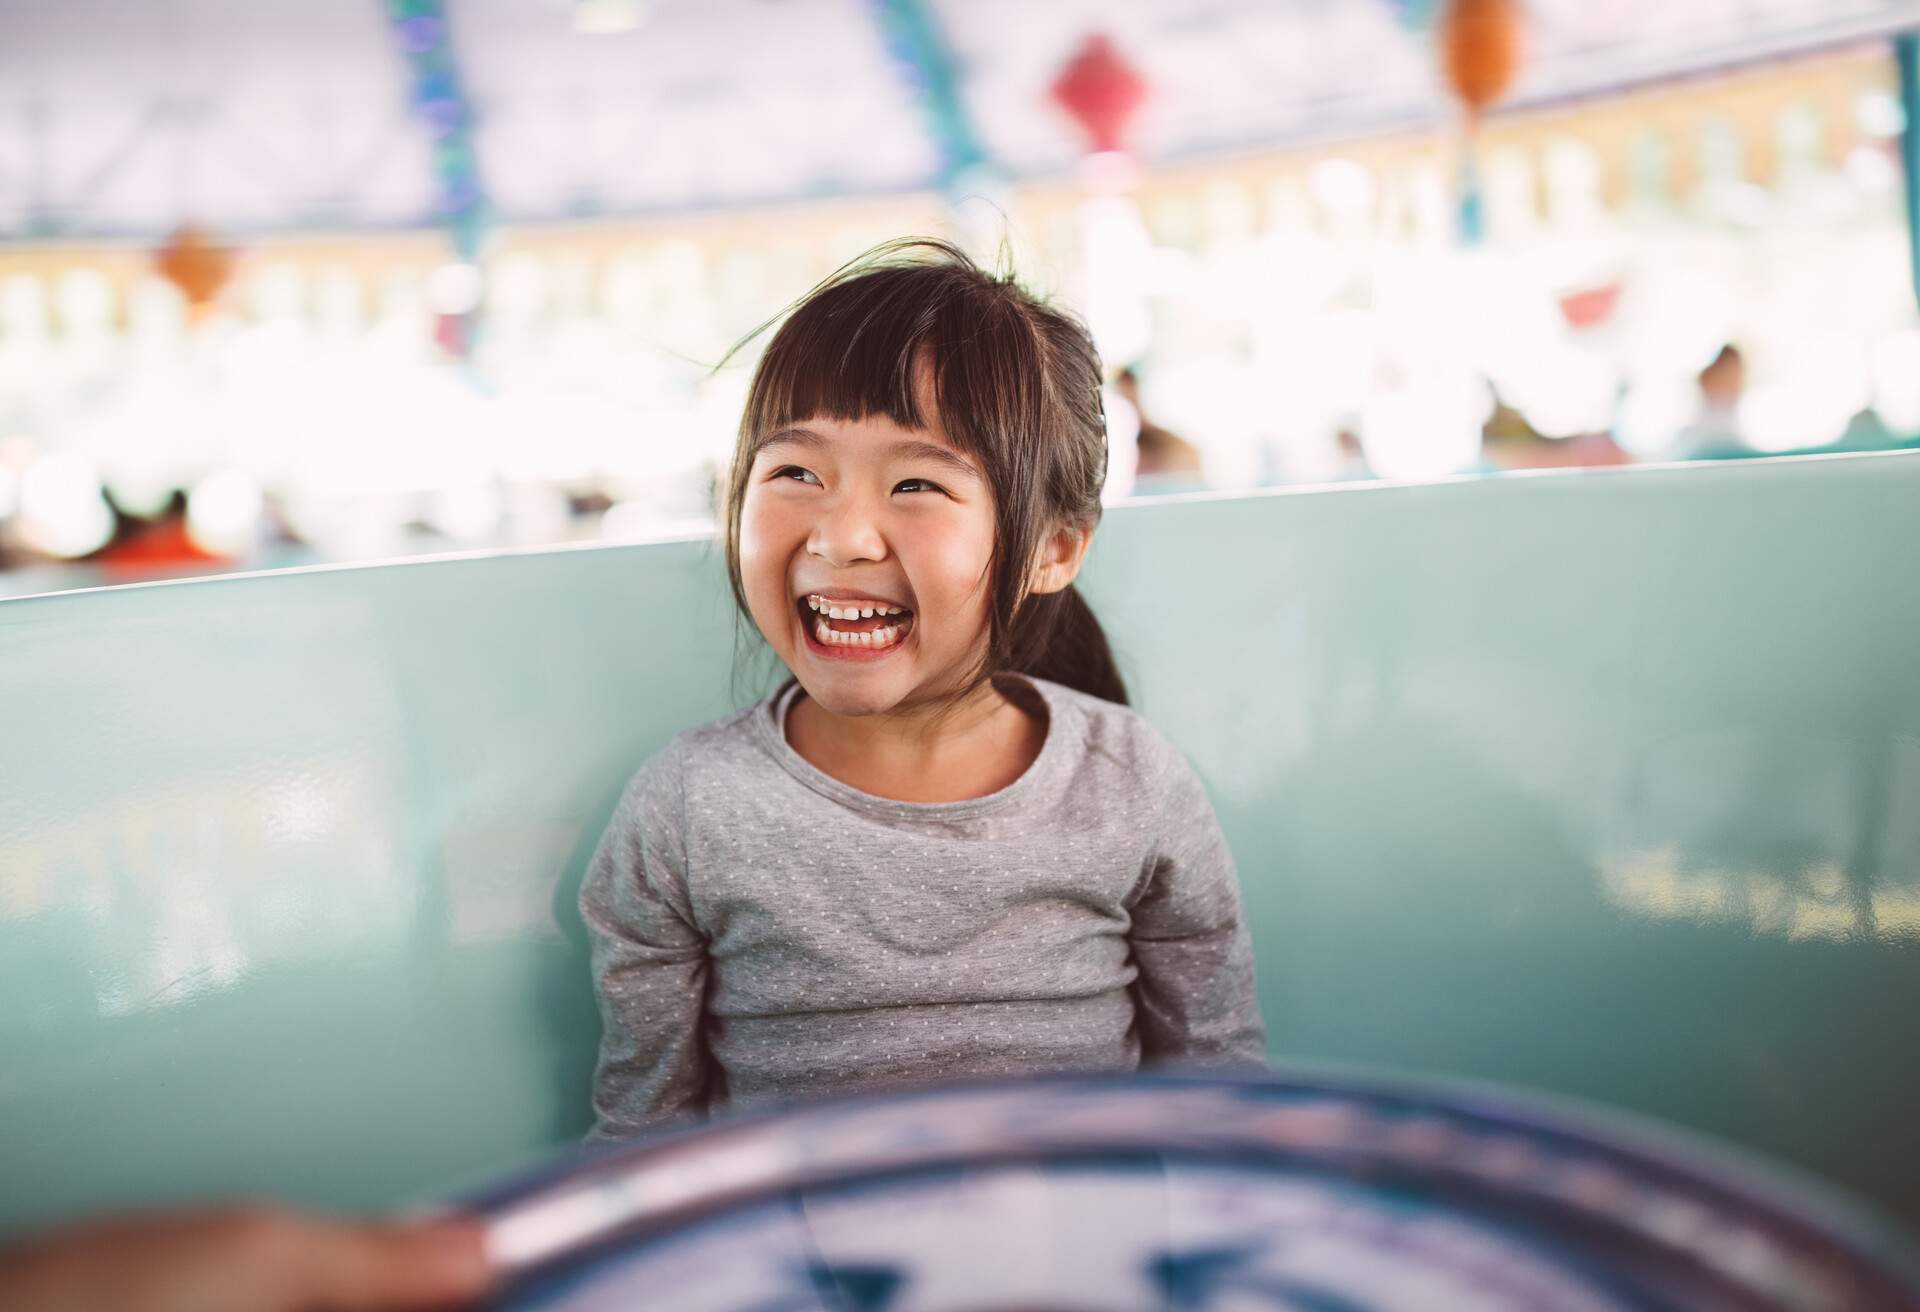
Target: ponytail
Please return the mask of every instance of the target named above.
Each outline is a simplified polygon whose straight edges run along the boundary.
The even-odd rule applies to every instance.
[[[1104,630],[1078,589],[1070,585],[1061,591],[1029,596],[1015,621],[1007,669],[1051,682],[1121,705],[1129,704],[1126,689]]]

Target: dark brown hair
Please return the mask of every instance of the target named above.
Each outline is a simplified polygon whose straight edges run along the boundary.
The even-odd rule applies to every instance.
[[[933,405],[948,439],[981,466],[992,494],[996,533],[989,572],[989,641],[983,661],[964,679],[961,698],[1003,671],[1027,674],[1125,705],[1126,691],[1104,631],[1075,587],[1041,595],[1026,592],[1028,568],[1048,534],[1064,523],[1092,528],[1100,519],[1107,450],[1100,358],[1079,320],[1027,293],[1007,275],[988,274],[950,242],[915,238],[885,243],[838,270],[791,308],[756,366],[740,427],[724,504],[726,561],[737,608],[749,616],[738,558],[741,516],[753,461],[767,436],[815,416],[853,421],[880,415],[905,428],[928,428],[915,388],[919,369],[930,369]]]

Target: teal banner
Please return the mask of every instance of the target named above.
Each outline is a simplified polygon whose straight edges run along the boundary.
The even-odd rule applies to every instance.
[[[1917,300],[1920,300],[1920,120],[1920,57],[1920,33],[1908,32],[1896,38],[1895,49],[1899,72],[1899,88],[1904,117],[1901,145],[1909,233],[1910,271]]]

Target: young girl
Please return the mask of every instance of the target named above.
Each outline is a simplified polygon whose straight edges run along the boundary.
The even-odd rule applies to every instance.
[[[793,677],[753,708],[680,735],[637,771],[606,830],[581,893],[605,1029],[594,1089],[595,1138],[620,1138],[673,1114],[952,1078],[1134,1068],[1145,1062],[1257,1067],[1265,1046],[1233,863],[1202,785],[1181,754],[1131,710],[1101,627],[1072,586],[1097,524],[1107,459],[1099,359],[1084,328],[940,242],[885,246],[817,288],[786,318],[757,367],[743,417],[725,507],[725,551],[736,602]]]

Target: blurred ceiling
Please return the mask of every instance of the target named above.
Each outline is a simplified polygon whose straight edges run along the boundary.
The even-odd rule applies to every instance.
[[[474,118],[478,175],[494,215],[507,223],[642,213],[934,186],[959,132],[1002,174],[1016,178],[1063,173],[1083,148],[1076,128],[1048,98],[1049,84],[1089,32],[1106,31],[1151,88],[1134,139],[1150,162],[1435,121],[1449,112],[1427,44],[1404,19],[1411,0],[585,0],[447,0],[450,39]],[[412,81],[385,4],[368,0],[0,0],[0,240],[151,237],[190,219],[236,234],[303,228],[379,228],[433,223],[437,195],[431,133],[413,105]],[[1510,104],[1536,104],[1920,27],[1920,0],[1529,0],[1528,61]],[[920,15],[929,41],[903,55],[883,19]],[[928,107],[922,87],[949,78],[958,92],[943,119]],[[592,18],[623,29],[594,35],[579,29]]]

